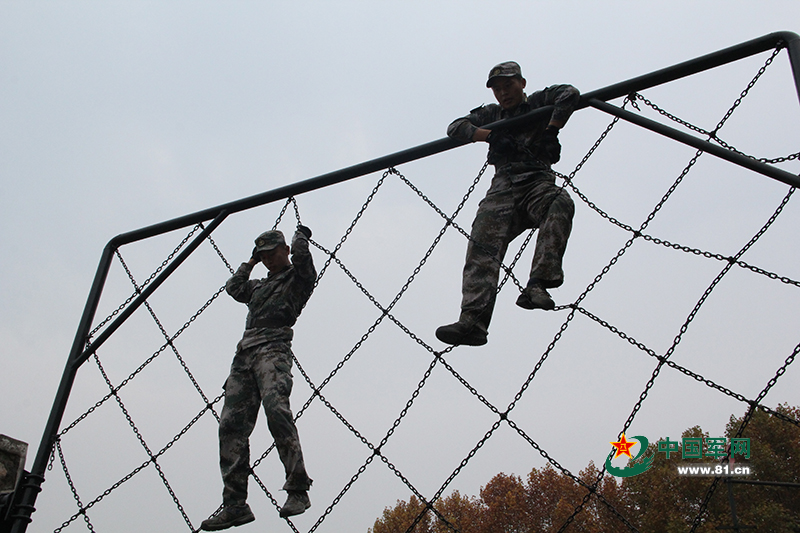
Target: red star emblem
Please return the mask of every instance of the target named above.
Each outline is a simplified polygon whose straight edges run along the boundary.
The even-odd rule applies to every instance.
[[[617,450],[614,459],[622,455],[626,455],[632,459],[633,457],[629,449],[637,443],[636,441],[627,441],[623,432],[619,442],[611,442],[612,446],[618,449]]]

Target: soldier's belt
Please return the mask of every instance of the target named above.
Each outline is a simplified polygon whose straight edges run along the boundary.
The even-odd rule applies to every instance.
[[[292,325],[286,321],[266,319],[255,319],[248,325],[248,329],[260,328],[264,328],[277,329],[284,327],[289,327]]]
[[[551,167],[542,162],[537,160],[538,161],[511,162],[496,167],[496,173],[513,174],[545,170],[550,170]]]

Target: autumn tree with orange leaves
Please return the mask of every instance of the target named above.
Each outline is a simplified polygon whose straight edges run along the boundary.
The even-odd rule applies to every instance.
[[[677,464],[686,464],[679,453],[672,453],[669,459],[651,443],[646,456],[654,456],[652,467],[643,474],[625,478],[617,478],[601,472],[592,462],[575,478],[548,465],[543,468],[534,468],[525,479],[515,475],[497,474],[482,488],[478,497],[465,497],[457,491],[433,504],[434,513],[413,495],[408,502],[398,501],[394,507],[386,508],[368,533],[518,533],[567,531],[585,533],[633,531],[690,532],[702,504],[706,500],[713,478],[678,476]],[[757,531],[776,533],[800,533],[800,408],[783,405],[776,410],[778,416],[756,411],[751,418],[730,416],[725,437],[751,439],[751,457],[748,461],[756,474],[744,479],[785,483],[776,486],[718,482],[711,498],[706,502],[704,515],[694,530],[698,533],[709,533],[725,528],[732,530],[731,493],[739,526],[755,526]],[[685,431],[681,437],[709,437],[698,426]],[[595,491],[588,490],[597,483]]]

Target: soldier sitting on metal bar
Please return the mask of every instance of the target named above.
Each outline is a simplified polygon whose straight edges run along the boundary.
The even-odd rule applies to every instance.
[[[226,282],[226,290],[235,300],[246,304],[249,310],[244,334],[238,345],[225,386],[225,400],[219,423],[220,467],[224,484],[222,508],[212,517],[202,522],[201,530],[215,531],[252,522],[255,518],[246,500],[250,465],[249,438],[255,426],[260,404],[265,408],[268,426],[285,469],[286,481],[282,488],[288,492],[287,500],[280,510],[281,518],[303,513],[311,505],[307,492],[312,483],[306,472],[301,448],[289,401],[292,385],[292,328],[313,290],[317,275],[309,249],[310,229],[299,224],[290,247],[286,245],[283,233],[275,230],[265,232],[256,239],[252,257]],[[259,261],[269,270],[265,279],[249,280],[251,271]]]
[[[526,81],[517,62],[504,62],[491,69],[486,86],[491,88],[498,103],[482,106],[450,124],[447,132],[450,137],[467,141],[489,142],[488,163],[495,165],[495,174],[485,197],[480,203],[472,227],[463,274],[461,313],[458,322],[440,327],[436,330],[436,337],[446,344],[479,346],[487,343],[488,328],[494,308],[501,264],[509,243],[526,229],[539,228],[529,279],[515,304],[525,309],[554,309],[555,304],[546,289],[558,287],[563,283],[562,261],[572,224],[574,204],[567,192],[556,185],[551,166],[560,159],[559,129],[564,126],[580,99],[579,90],[569,85],[554,85],[525,96]],[[553,104],[554,109],[551,115],[508,130],[492,130],[481,127],[501,120],[519,116],[535,109]]]

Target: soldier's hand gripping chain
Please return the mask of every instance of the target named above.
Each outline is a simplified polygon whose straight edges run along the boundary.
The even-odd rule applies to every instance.
[[[298,224],[297,229],[299,231],[305,235],[307,239],[310,239],[312,235],[312,232],[310,228],[301,224]]]
[[[514,153],[517,149],[517,145],[515,141],[507,132],[492,130],[486,139],[486,140],[490,145],[490,147],[487,159],[490,164],[494,164],[498,162],[503,158]]]
[[[551,164],[555,164],[560,160],[561,150],[561,146],[558,139],[558,128],[548,124],[541,137],[540,146],[544,156],[548,159]]]
[[[299,240],[305,239],[304,245],[307,249],[312,233],[311,229],[301,224],[298,224],[295,233],[292,238],[291,245],[291,249],[293,253],[297,250],[295,246]]]

